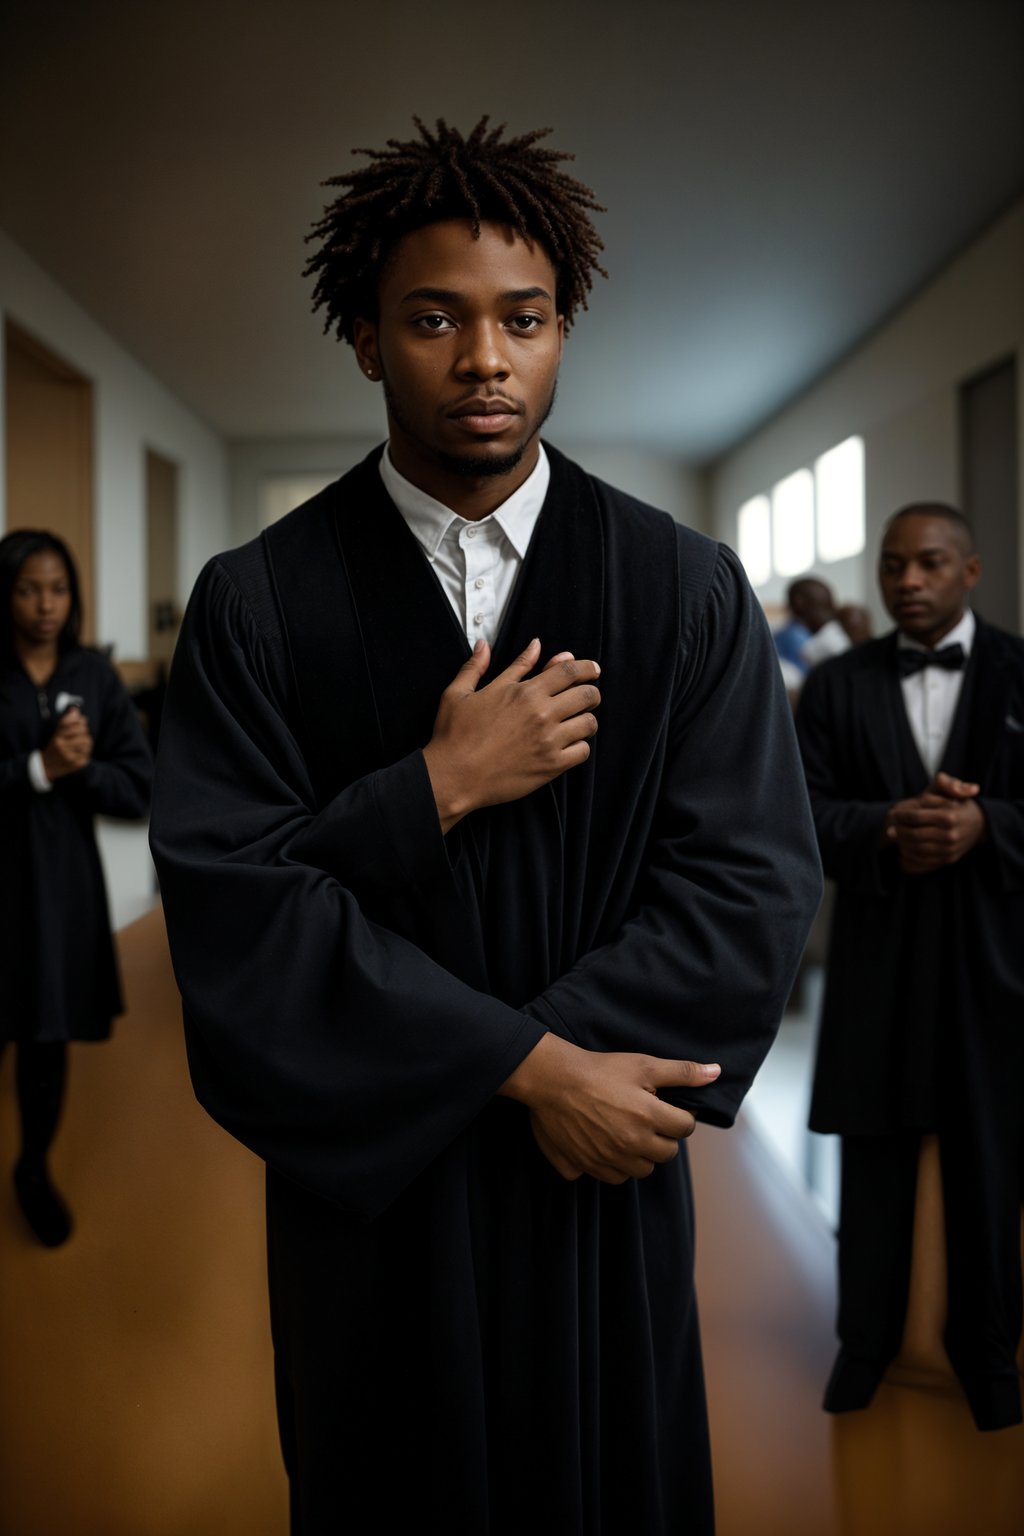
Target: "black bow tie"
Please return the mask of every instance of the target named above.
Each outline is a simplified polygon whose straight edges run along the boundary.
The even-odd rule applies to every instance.
[[[901,678],[913,675],[929,667],[936,667],[952,670],[960,670],[964,667],[966,659],[962,644],[954,643],[936,650],[920,650],[908,647],[900,647],[897,651],[897,662],[899,674]]]

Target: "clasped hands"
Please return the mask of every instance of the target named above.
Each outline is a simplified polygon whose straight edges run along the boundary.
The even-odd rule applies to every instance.
[[[44,772],[51,783],[86,767],[92,758],[93,742],[86,718],[77,707],[72,706],[61,716],[55,731],[41,755]]]
[[[908,874],[929,873],[960,861],[986,834],[987,826],[984,814],[976,800],[981,787],[940,771],[920,795],[896,803],[887,812],[883,832],[884,841],[896,848],[901,869]]]
[[[480,685],[490,663],[490,647],[482,640],[443,694],[431,740],[423,752],[443,834],[474,809],[518,800],[588,759],[598,724],[594,711],[600,703],[598,663],[558,651],[533,678],[542,648],[535,638],[513,664],[484,687]],[[705,1087],[720,1075],[719,1065],[667,1060],[637,1053],[587,1051],[548,1032],[498,1091],[529,1107],[534,1140],[553,1168],[568,1181],[586,1174],[611,1185],[646,1176],[677,1155],[679,1142],[694,1131],[694,1115],[658,1098],[659,1087]]]

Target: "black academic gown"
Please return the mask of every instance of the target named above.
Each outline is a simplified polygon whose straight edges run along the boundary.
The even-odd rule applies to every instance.
[[[422,754],[442,692],[469,652],[449,605],[369,460],[246,548],[213,561],[198,582],[180,638],[162,731],[153,831],[197,1094],[213,1115],[267,1160],[271,1296],[281,1424],[297,1531],[437,1528],[464,1535],[709,1532],[711,1524],[709,1463],[693,1283],[692,1210],[686,1155],[620,1187],[561,1180],[534,1145],[526,1110],[494,1093],[547,1029],[586,1047],[722,1062],[719,1082],[677,1098],[710,1122],[728,1125],[775,1031],[819,893],[819,874],[792,731],[768,630],[732,554],[590,478],[551,449],[552,483],[494,651],[495,675],[530,641],[602,661],[601,725],[589,763],[520,801],[471,815],[442,840]]]
[[[0,970],[3,977],[0,1041],[14,1038],[35,1043],[101,1039],[109,1035],[112,1018],[122,1010],[103,876],[93,828],[93,815],[140,818],[147,810],[151,775],[150,755],[132,704],[112,667],[100,654],[83,646],[64,652],[53,675],[41,690],[16,661],[0,667]],[[60,692],[80,696],[93,739],[93,760],[81,771],[56,781],[48,794],[34,791],[27,773],[30,753],[45,747],[56,726],[55,701]]]
[[[873,1361],[876,1376],[900,1346],[909,1284],[918,1143],[923,1133],[938,1133],[943,1179],[948,1294],[945,1345],[981,1429],[1018,1423],[1021,1411],[1016,1359],[1022,1319],[1020,1235],[1024,1069],[1024,642],[979,621],[941,769],[979,785],[987,836],[958,863],[926,875],[905,875],[881,836],[888,807],[922,792],[931,777],[919,757],[908,723],[897,670],[895,633],[846,653],[811,673],[801,696],[797,725],[825,871],[837,887],[811,1110],[811,1129],[844,1135],[838,1331],[847,1353]]]

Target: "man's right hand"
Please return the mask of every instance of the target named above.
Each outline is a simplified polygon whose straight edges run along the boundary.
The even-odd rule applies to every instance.
[[[550,1033],[545,1035],[498,1091],[529,1106],[533,1132],[539,1148],[562,1177],[572,1181],[585,1174],[612,1185],[649,1175],[657,1163],[668,1162],[678,1154],[678,1143],[696,1128],[693,1115],[658,1098],[659,1088],[707,1086],[721,1074],[718,1065],[668,1060],[635,1053],[606,1053],[583,1050]]]
[[[593,711],[601,701],[595,682],[601,671],[596,661],[575,659],[568,653],[558,653],[536,677],[527,678],[540,656],[540,640],[533,640],[516,661],[484,687],[478,687],[490,663],[490,647],[482,641],[442,696],[431,739],[424,751],[443,834],[475,808],[518,800],[587,759],[590,753],[589,740],[598,730]]]
[[[52,782],[83,769],[91,760],[93,744],[85,716],[76,707],[72,707],[63,714],[51,739],[41,754],[43,769],[48,779]]]

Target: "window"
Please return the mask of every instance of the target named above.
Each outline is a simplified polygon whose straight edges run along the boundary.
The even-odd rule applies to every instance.
[[[821,456],[815,463],[818,556],[824,563],[860,554],[865,544],[864,485],[864,446],[861,437],[850,437]]]
[[[740,509],[738,516],[738,552],[750,582],[755,587],[767,583],[772,573],[771,528],[771,510],[768,496],[760,495],[746,502]]]
[[[814,523],[814,482],[810,471],[802,468],[775,485],[772,494],[772,558],[774,571],[781,576],[796,577],[813,565],[815,556]]]
[[[861,553],[865,546],[865,458],[863,438],[852,435],[817,458],[813,467],[801,467],[778,482],[769,495],[759,494],[742,504],[737,515],[739,556],[754,588],[766,586],[773,577],[790,579],[809,571],[816,565],[851,558]]]

